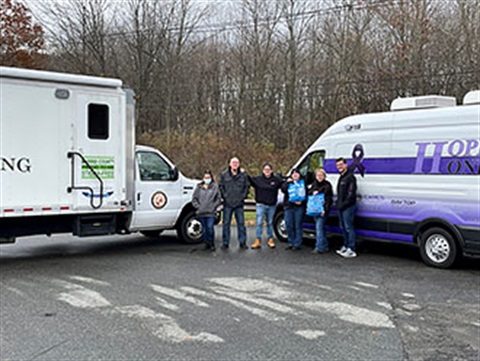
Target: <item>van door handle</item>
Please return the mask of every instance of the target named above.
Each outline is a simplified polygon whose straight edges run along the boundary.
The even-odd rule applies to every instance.
[[[140,202],[141,200],[141,192],[138,192],[137,195],[137,201]]]

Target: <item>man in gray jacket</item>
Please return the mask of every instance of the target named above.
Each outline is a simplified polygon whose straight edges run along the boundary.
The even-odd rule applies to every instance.
[[[234,214],[237,225],[238,239],[240,249],[247,249],[246,240],[246,232],[244,216],[244,199],[248,196],[249,188],[249,183],[247,174],[244,170],[240,168],[240,162],[238,158],[235,157],[230,160],[228,168],[220,175],[219,186],[223,201],[223,242],[222,249],[228,249],[230,238],[230,231],[232,216]]]

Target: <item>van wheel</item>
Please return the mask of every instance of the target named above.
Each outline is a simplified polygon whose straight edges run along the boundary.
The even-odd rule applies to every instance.
[[[274,218],[274,223],[273,223],[275,235],[280,242],[287,242],[288,238],[286,226],[284,218],[284,210],[277,212]]]
[[[457,245],[452,235],[447,231],[441,228],[430,228],[421,235],[420,246],[420,251],[422,259],[427,265],[440,268],[449,268],[454,264],[457,258]]]
[[[186,243],[190,244],[194,244],[202,242],[202,233],[203,229],[201,224],[199,220],[195,217],[195,212],[189,212],[183,217],[178,226],[177,230],[177,234],[180,239]]]
[[[140,233],[146,237],[156,239],[154,238],[159,238],[163,230],[155,230],[151,231],[141,231]]]

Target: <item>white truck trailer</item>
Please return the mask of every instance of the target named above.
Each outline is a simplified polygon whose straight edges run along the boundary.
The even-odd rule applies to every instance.
[[[338,121],[323,133],[310,147],[295,165],[307,179],[307,183],[313,180],[313,171],[323,166],[335,190],[338,174],[335,164],[338,157],[348,159],[349,167],[355,168],[358,188],[358,199],[355,225],[358,238],[377,241],[414,245],[419,248],[422,258],[426,264],[441,268],[451,267],[462,255],[480,257],[480,91],[476,90],[466,94],[461,105],[457,105],[456,98],[435,95],[396,99],[392,103],[390,112],[355,115]],[[279,205],[274,222],[277,236],[281,239],[286,239],[282,205]],[[326,222],[326,230],[340,235],[338,214],[334,208]],[[313,220],[307,216],[304,223],[304,236],[315,238],[315,226]]]
[[[123,87],[122,80],[4,67],[0,68],[0,243],[13,243],[17,237],[40,234],[69,233],[82,237],[129,233],[138,231],[149,236],[158,236],[164,229],[176,229],[182,239],[191,244],[201,239],[201,224],[195,219],[191,198],[196,181],[183,176],[171,161],[158,150],[144,146],[135,146],[135,104],[132,91]]]

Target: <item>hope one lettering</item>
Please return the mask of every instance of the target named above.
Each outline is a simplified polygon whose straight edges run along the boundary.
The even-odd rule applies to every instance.
[[[417,155],[415,168],[413,173],[418,174],[428,173],[429,174],[480,174],[480,139],[457,139],[452,141],[430,142],[424,142],[416,143],[417,149]],[[440,168],[442,160],[442,155],[445,149],[447,154],[443,158],[449,157],[449,160],[442,172]],[[432,159],[431,165],[429,170],[424,170],[425,159]],[[427,150],[433,150],[433,154],[430,158],[426,156]]]
[[[25,157],[18,158],[18,159],[14,157],[9,158],[1,157],[0,160],[0,167],[1,165],[0,171],[5,172],[11,171],[12,172],[29,173],[31,172],[31,168],[30,159],[29,159]]]

